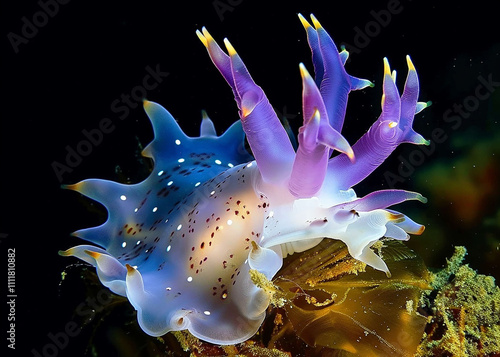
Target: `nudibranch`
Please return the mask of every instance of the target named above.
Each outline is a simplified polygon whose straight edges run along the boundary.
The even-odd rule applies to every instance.
[[[213,62],[233,91],[240,119],[218,137],[213,123],[204,112],[199,137],[189,137],[183,133],[173,116],[160,105],[150,101],[144,101],[144,108],[154,128],[154,140],[143,150],[143,155],[154,159],[154,169],[144,181],[136,184],[124,184],[98,179],[88,179],[67,187],[101,203],[108,209],[108,219],[102,225],[77,231],[72,234],[97,245],[80,245],[59,253],[64,256],[74,256],[96,267],[99,280],[113,292],[126,297],[137,311],[138,323],[147,334],[158,337],[170,331],[187,329],[196,337],[215,344],[235,344],[250,338],[262,324],[270,299],[270,295],[252,283],[249,271],[253,268],[271,280],[281,267],[285,256],[307,250],[326,238],[342,240],[353,257],[378,270],[389,273],[386,264],[370,247],[383,237],[407,241],[409,234],[421,234],[425,228],[403,214],[386,207],[408,200],[427,201],[420,193],[393,189],[373,192],[363,197],[357,197],[353,187],[379,166],[400,143],[429,144],[426,140],[412,129],[413,116],[427,106],[418,101],[419,85],[416,71],[409,56],[407,60],[409,69],[402,96],[397,92],[395,71],[391,73],[388,61],[384,59],[382,114],[371,127],[352,147],[341,134],[349,92],[371,86],[371,82],[348,75],[344,68],[349,53],[344,49],[339,51],[329,35],[313,15],[310,22],[298,15],[307,33],[315,75],[314,79],[303,64],[298,65],[302,81],[303,124],[299,130],[297,151],[292,145],[289,137],[262,89],[254,83],[242,60],[228,40],[224,39],[226,54],[205,28],[196,32]],[[245,149],[245,134],[253,156]]]

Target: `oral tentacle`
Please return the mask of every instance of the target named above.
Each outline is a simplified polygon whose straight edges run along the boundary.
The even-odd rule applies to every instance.
[[[398,226],[392,223],[388,223],[386,226],[387,230],[386,229],[385,237],[394,239],[399,240],[405,241],[409,240],[410,236],[409,235],[405,230]]]
[[[272,249],[261,247],[254,241],[251,241],[252,247],[249,256],[249,265],[251,269],[254,269],[264,274],[268,279],[272,279],[276,273],[282,266],[282,257]]]
[[[94,266],[96,266],[99,279],[103,284],[114,292],[125,297],[126,291],[126,285],[123,281],[127,273],[126,268],[114,257],[107,254],[96,251],[95,247],[83,250],[86,254],[95,260]]]
[[[396,225],[401,228],[405,231],[410,234],[417,235],[421,235],[425,230],[425,226],[421,224],[417,223],[410,218],[403,214],[397,211],[390,209],[388,209],[388,211],[394,214],[398,214],[403,216],[404,220],[400,222],[399,221]]]
[[[57,253],[61,256],[66,257],[74,256],[86,262],[91,265],[96,266],[96,261],[91,256],[86,253],[86,251],[92,251],[103,254],[107,254],[107,251],[104,249],[90,245],[79,245],[68,249],[64,251],[60,251]]]
[[[359,198],[349,202],[334,206],[335,209],[352,210],[366,212],[378,209],[382,209],[410,200],[417,200],[423,203],[427,203],[427,199],[419,193],[410,191],[393,189],[394,190],[385,190],[375,191],[361,198]]]

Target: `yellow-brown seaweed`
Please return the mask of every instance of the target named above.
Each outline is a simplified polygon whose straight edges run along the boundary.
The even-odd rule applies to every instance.
[[[285,268],[274,282],[282,291],[287,293],[289,303],[284,305],[284,309],[297,335],[311,346],[322,346],[360,356],[411,356],[416,350],[427,320],[412,308],[417,305],[423,290],[430,288],[428,272],[424,264],[414,253],[399,242],[387,241],[381,250],[392,275],[391,279],[379,271],[375,271],[349,256],[345,247],[341,242],[325,242],[297,258]]]

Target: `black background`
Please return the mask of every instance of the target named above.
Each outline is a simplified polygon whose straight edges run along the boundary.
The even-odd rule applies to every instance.
[[[74,183],[86,178],[95,177],[118,180],[120,175],[138,183],[148,174],[136,157],[138,143],[146,144],[153,138],[150,124],[140,105],[121,121],[109,106],[142,82],[147,65],[170,73],[157,88],[147,93],[147,98],[162,103],[177,119],[188,135],[198,135],[201,109],[206,109],[220,133],[237,118],[236,107],[229,88],[213,66],[194,31],[205,25],[219,42],[227,36],[245,62],[255,81],[262,87],[277,110],[286,115],[295,129],[300,125],[301,86],[298,63],[303,62],[312,71],[306,36],[296,14],[314,13],[338,44],[351,45],[351,57],[346,67],[350,74],[375,81],[376,87],[351,94],[344,134],[353,144],[379,115],[383,56],[387,56],[398,73],[400,87],[406,74],[405,54],[410,54],[420,76],[422,101],[432,100],[434,104],[416,119],[415,128],[428,139],[434,127],[441,127],[451,136],[475,128],[478,136],[470,140],[470,151],[483,134],[499,129],[498,120],[485,119],[494,97],[480,103],[480,108],[455,131],[443,119],[444,112],[474,92],[479,74],[500,81],[500,47],[496,8],[479,1],[465,2],[400,1],[398,10],[384,26],[372,27],[372,36],[363,44],[356,39],[356,27],[366,33],[366,26],[393,1],[351,2],[330,2],[310,0],[301,2],[233,0],[210,1],[71,1],[60,8],[27,44],[20,44],[16,53],[8,38],[9,33],[22,34],[23,16],[31,20],[41,8],[37,1],[4,2],[1,12],[2,58],[1,178],[0,263],[6,276],[7,249],[15,247],[17,260],[16,351],[12,355],[31,356],[31,349],[40,350],[48,342],[47,333],[61,331],[70,319],[71,310],[59,294],[60,274],[71,261],[57,256],[57,251],[82,243],[69,232],[101,223],[104,216],[87,211],[76,193],[60,189],[61,183]],[[82,130],[96,129],[103,118],[110,118],[115,126],[80,164],[58,179],[52,167],[54,161],[65,164],[66,146],[75,147],[83,138]],[[455,244],[468,244],[470,238],[462,237],[447,241],[437,249],[425,236],[411,239],[409,244],[428,260],[430,266],[439,267],[451,253]],[[388,186],[381,174],[397,167],[398,162],[394,155],[356,190],[361,195]],[[482,252],[489,248],[476,236],[468,258],[481,273],[498,275],[498,265],[481,266]],[[451,141],[438,147],[422,166],[439,159],[455,158]],[[58,356],[77,355],[84,342],[77,336]],[[429,206],[409,204],[410,210],[425,210],[423,218],[440,216]],[[397,187],[423,192],[409,179]],[[1,332],[2,350],[6,344],[6,333]],[[124,175],[115,174],[118,165]],[[403,146],[398,153],[410,150]]]

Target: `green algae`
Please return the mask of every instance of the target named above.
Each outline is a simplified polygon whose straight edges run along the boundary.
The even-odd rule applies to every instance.
[[[421,303],[423,308],[430,313],[429,320],[423,339],[415,356],[497,356],[500,352],[500,288],[496,286],[494,277],[479,274],[463,262],[467,252],[464,247],[456,247],[453,255],[447,262],[447,266],[439,272],[431,274],[431,283],[433,290],[423,296]]]

